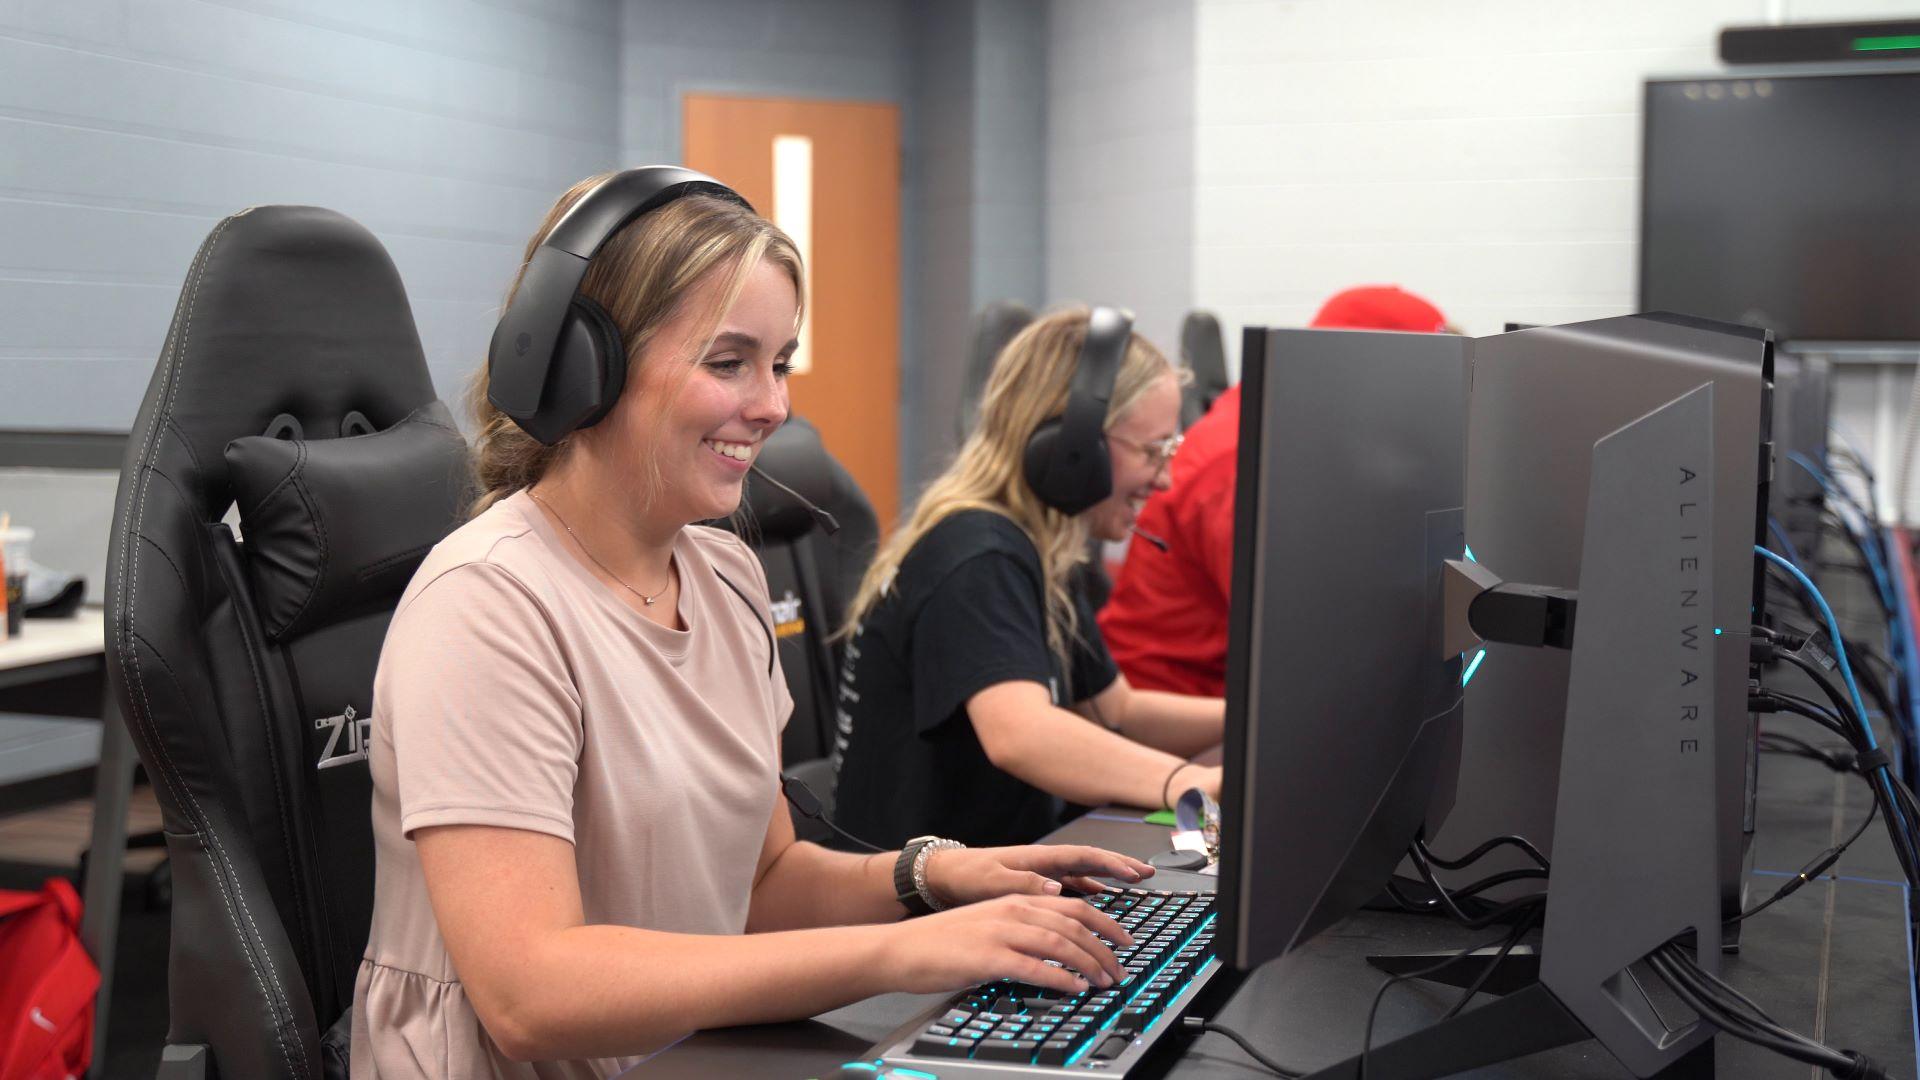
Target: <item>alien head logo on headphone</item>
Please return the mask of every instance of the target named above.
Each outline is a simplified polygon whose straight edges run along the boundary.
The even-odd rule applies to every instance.
[[[529,261],[513,299],[496,328],[489,351],[489,401],[542,444],[552,445],[572,432],[600,421],[618,399],[626,376],[626,354],[616,325],[602,306],[578,292],[592,257],[611,236],[633,219],[687,195],[708,195],[751,207],[739,194],[702,173],[674,166],[648,166],[615,173],[581,198],[556,224]]]
[[[1023,461],[1025,481],[1044,504],[1066,514],[1077,515],[1097,505],[1112,492],[1111,458],[1105,435],[1105,421],[1131,334],[1132,314],[1112,307],[1094,306],[1090,312],[1084,341],[1078,357],[1065,409],[1062,415],[1040,425],[1028,440]]]

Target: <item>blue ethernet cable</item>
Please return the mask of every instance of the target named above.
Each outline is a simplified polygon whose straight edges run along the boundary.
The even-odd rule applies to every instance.
[[[1835,617],[1821,592],[1804,573],[1781,556],[1757,544],[1754,549],[1756,554],[1782,567],[1794,577],[1815,603],[1831,636],[1840,671],[1852,701],[1867,747],[1871,750],[1878,750],[1877,742],[1847,657],[1847,651]],[[1893,793],[1892,786],[1883,774],[1882,783],[1885,788],[1888,813],[1904,832],[1907,826]],[[1877,772],[1890,773],[1890,766],[1882,764]]]
[[[1778,519],[1769,515],[1767,522],[1769,532],[1782,546],[1782,553],[1797,566],[1804,566],[1804,560],[1790,538],[1785,532]]]
[[[1888,611],[1896,610],[1892,585],[1877,538],[1869,528],[1856,528],[1854,523],[1841,514],[1842,525],[1858,539],[1882,603]],[[1803,455],[1797,452],[1789,452],[1788,459],[1803,469],[1817,481],[1825,492],[1867,520],[1870,526],[1871,519],[1862,506],[1848,493],[1841,489],[1820,469]]]

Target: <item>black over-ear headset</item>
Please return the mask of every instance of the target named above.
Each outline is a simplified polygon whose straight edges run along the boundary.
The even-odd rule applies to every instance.
[[[743,197],[706,175],[676,166],[649,166],[618,172],[587,193],[559,220],[527,264],[512,301],[495,329],[489,352],[489,401],[542,444],[552,445],[570,433],[602,420],[622,392],[627,357],[616,325],[603,307],[578,291],[592,257],[609,238],[632,219],[689,194],[709,195],[752,209]]]
[[[1023,460],[1025,480],[1043,503],[1067,515],[1077,515],[1104,500],[1112,491],[1112,468],[1103,426],[1131,335],[1132,315],[1124,310],[1096,305],[1091,311],[1063,414],[1040,425],[1029,438]]]

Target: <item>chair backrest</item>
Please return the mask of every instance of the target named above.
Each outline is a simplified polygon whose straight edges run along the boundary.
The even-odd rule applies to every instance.
[[[1189,427],[1205,413],[1215,400],[1229,385],[1223,333],[1217,316],[1205,310],[1196,310],[1188,313],[1183,321],[1181,333],[1181,361],[1194,373],[1191,383],[1183,389],[1181,427]]]
[[[762,470],[835,516],[841,529],[830,537],[796,500],[769,484],[750,477],[739,532],[757,552],[766,570],[781,661],[796,706],[783,741],[783,762],[790,767],[827,758],[832,745],[837,681],[842,644],[833,638],[878,542],[877,520],[870,504],[846,470],[824,448],[816,428],[795,416],[767,440],[757,463]]]
[[[997,300],[986,304],[974,319],[968,362],[962,387],[961,407],[957,417],[959,438],[964,441],[977,423],[986,384],[997,356],[1012,339],[1035,318],[1032,310],[1016,300]]]
[[[366,745],[374,668],[393,605],[429,547],[458,524],[467,495],[465,443],[434,394],[405,292],[388,254],[365,228],[324,208],[275,206],[247,210],[219,222],[193,259],[163,350],[131,433],[117,496],[108,565],[107,655],[110,681],[163,810],[173,878],[169,1042],[208,1044],[221,1075],[316,1080],[321,1074],[320,1036],[348,1007],[372,908],[372,861]],[[242,538],[227,524],[237,510]]]

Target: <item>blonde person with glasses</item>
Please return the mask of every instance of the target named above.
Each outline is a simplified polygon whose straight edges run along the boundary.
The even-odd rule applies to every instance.
[[[1103,424],[1112,488],[1098,503],[1069,515],[1036,493],[1022,464],[1035,429],[1063,417],[1088,330],[1088,308],[1054,311],[1028,326],[1000,353],[986,388],[979,423],[948,470],[930,484],[912,512],[878,552],[851,607],[838,713],[836,818],[853,834],[884,845],[931,833],[976,845],[1030,842],[1060,824],[1064,805],[1161,807],[1191,786],[1219,795],[1220,769],[1187,762],[1222,739],[1222,699],[1135,690],[1113,665],[1090,608],[1069,583],[1092,538],[1124,540],[1149,497],[1167,487],[1169,465],[1179,446],[1180,372],[1147,340],[1128,331]]]

